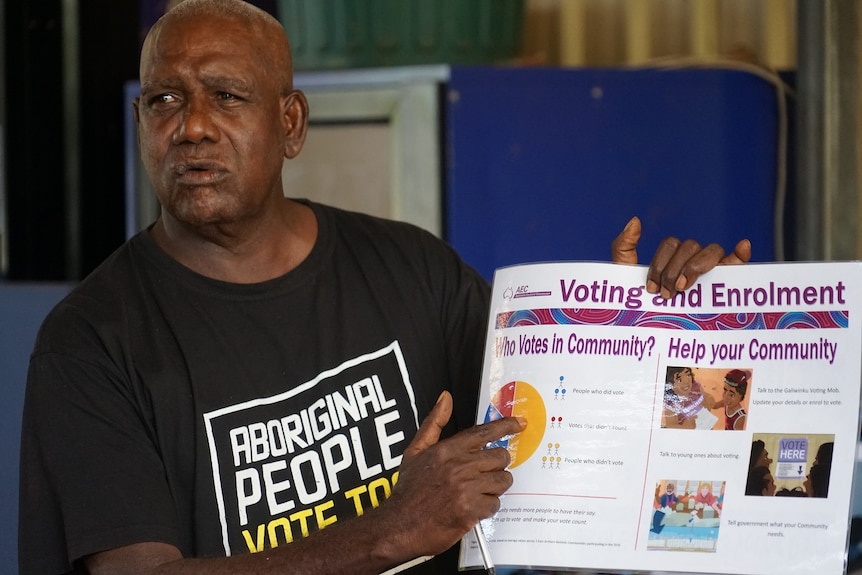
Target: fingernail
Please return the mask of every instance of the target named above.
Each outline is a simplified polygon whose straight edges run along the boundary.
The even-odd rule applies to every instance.
[[[517,415],[516,419],[519,423],[522,429],[526,427],[527,426],[527,422],[526,418]]]
[[[444,391],[440,393],[436,402],[435,401],[435,406],[439,404],[442,400],[446,392]]]
[[[662,288],[661,291],[661,295],[663,299],[670,299],[670,292],[668,289],[664,288]]]
[[[658,292],[658,285],[656,282],[649,280],[651,281],[647,281],[646,288],[648,293],[650,293],[654,294]]]
[[[684,275],[680,275],[677,280],[675,285],[676,289],[680,291],[684,289],[685,288],[687,283],[687,279]]]

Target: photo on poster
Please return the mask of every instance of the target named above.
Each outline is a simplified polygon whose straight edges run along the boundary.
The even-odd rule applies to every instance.
[[[822,498],[828,498],[835,434],[754,433],[752,439],[745,495],[750,496],[776,496]]]
[[[715,552],[719,531],[721,513],[724,501],[725,481],[707,480],[681,480],[663,479],[656,483],[653,514],[648,537],[647,550],[703,552]]]
[[[753,377],[753,370],[746,368],[702,368],[680,365],[666,367],[662,410],[661,427],[671,429],[708,430],[745,430],[748,418],[748,399]]]

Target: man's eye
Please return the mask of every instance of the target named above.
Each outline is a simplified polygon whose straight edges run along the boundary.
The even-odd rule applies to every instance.
[[[238,99],[239,98],[235,95],[231,93],[225,92],[220,92],[218,95],[219,99],[223,101],[233,101]]]
[[[150,101],[151,105],[160,105],[169,104],[175,101],[177,99],[173,95],[169,94],[160,94],[153,97]]]

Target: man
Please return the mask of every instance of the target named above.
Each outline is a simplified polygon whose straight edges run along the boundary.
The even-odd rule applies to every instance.
[[[458,541],[477,521],[494,513],[511,480],[506,449],[481,449],[492,440],[521,431],[527,423],[512,417],[472,428],[488,309],[488,288],[444,243],[415,228],[282,197],[281,162],[299,153],[306,134],[307,106],[303,95],[292,88],[290,51],[279,22],[239,0],[188,0],[169,12],[149,32],[141,56],[141,97],[134,103],[141,155],[163,210],[157,222],[119,249],[47,317],[31,359],[22,438],[20,555],[21,573],[304,573],[377,573],[422,556],[438,556],[416,568],[428,573],[454,572]],[[722,248],[669,241],[658,251],[649,278],[650,290],[670,294],[689,285],[723,257]],[[633,220],[613,245],[616,261],[634,262],[640,222]],[[724,262],[747,260],[746,243]]]

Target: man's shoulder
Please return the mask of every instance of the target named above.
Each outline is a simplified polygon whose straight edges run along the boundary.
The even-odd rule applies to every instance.
[[[54,307],[47,315],[40,330],[37,346],[50,345],[50,340],[60,337],[67,341],[90,331],[96,326],[124,322],[125,318],[126,300],[134,293],[135,275],[132,255],[132,239],[118,248],[74,287]]]
[[[429,231],[414,224],[410,223],[347,210],[327,205],[313,204],[319,219],[325,222],[324,226],[337,244],[349,246],[352,251],[361,257],[377,255],[402,256],[414,261],[463,263],[454,249],[446,242]]]
[[[464,294],[481,294],[481,307],[485,307],[485,299],[489,291],[487,282],[445,241],[428,231],[410,223],[386,219],[327,206],[313,205],[322,224],[320,240],[324,251],[334,256],[330,261],[337,265],[342,263],[362,270],[361,277],[389,283],[402,290],[410,286],[416,294],[425,293],[436,301],[463,301]]]
[[[401,237],[412,237],[426,241],[444,243],[441,239],[435,236],[430,232],[414,224],[407,222],[344,209],[326,204],[313,203],[312,205],[319,216],[323,215],[331,221],[337,232],[350,233],[370,233],[377,237],[380,233]]]
[[[139,237],[135,236],[118,247],[94,269],[86,275],[60,304],[90,305],[109,302],[125,293],[125,286],[134,282],[135,268],[134,258],[132,253],[140,243]]]

